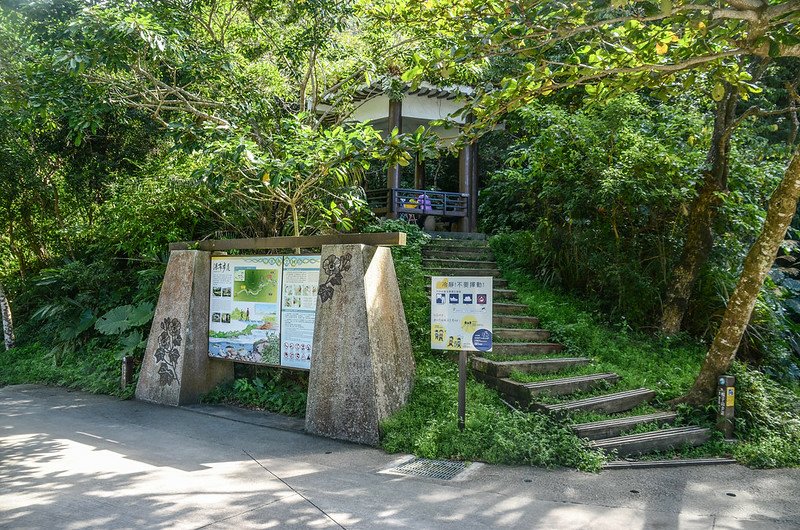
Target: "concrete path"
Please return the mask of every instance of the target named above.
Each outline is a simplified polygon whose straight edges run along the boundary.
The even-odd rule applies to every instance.
[[[0,527],[17,529],[140,528],[552,528],[634,529],[639,528],[800,528],[800,470],[755,471],[736,465],[682,468],[607,471],[599,474],[474,464],[452,481],[400,476],[383,472],[402,458],[373,449],[314,437],[294,431],[296,424],[252,421],[252,415],[226,412],[227,417],[216,417],[199,410],[163,407],[47,387],[27,385],[0,388]]]

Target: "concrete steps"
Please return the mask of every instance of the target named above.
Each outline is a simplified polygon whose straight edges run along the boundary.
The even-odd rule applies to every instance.
[[[673,449],[683,445],[697,446],[706,442],[710,437],[710,429],[694,426],[671,428],[637,434],[608,438],[590,442],[591,447],[609,452],[616,451],[619,456],[629,456]]]
[[[615,374],[594,374],[586,376],[571,377],[531,383],[522,383],[506,378],[496,378],[482,372],[472,372],[476,378],[490,385],[511,401],[516,402],[525,409],[533,405],[542,406],[534,403],[536,396],[547,394],[555,396],[573,393],[573,392],[590,390],[608,382],[615,382],[619,377]]]
[[[454,276],[463,275],[462,273],[454,274],[440,274],[439,271],[434,271],[428,270],[426,276],[425,276],[427,288],[429,291],[431,283],[431,276]],[[498,289],[507,290],[508,284],[507,280],[499,277],[493,277],[493,289]]]
[[[546,342],[550,337],[550,332],[546,330],[540,329],[510,328],[494,328],[493,339],[498,342],[517,340],[535,342]]]
[[[538,404],[538,407],[547,412],[560,415],[574,411],[596,411],[610,413],[622,412],[633,408],[640,404],[655,398],[655,392],[646,388],[639,388],[639,389],[620,392],[555,404]]]
[[[563,351],[563,345],[555,343],[541,342],[512,342],[510,343],[494,343],[492,350],[493,354],[515,356],[523,355],[531,355],[557,353]]]
[[[526,373],[554,373],[569,368],[588,364],[592,361],[587,358],[576,357],[547,359],[527,360],[495,361],[480,357],[474,357],[471,364],[472,370],[482,372],[496,378],[506,378],[514,371]]]
[[[491,276],[496,278],[501,275],[499,269],[485,269],[477,268],[455,267],[431,268],[426,267],[426,269],[430,275],[435,276]]]
[[[550,331],[539,328],[539,319],[527,315],[531,308],[516,302],[517,294],[502,277],[487,242],[478,234],[467,234],[465,239],[454,239],[444,233],[441,238],[432,240],[423,250],[423,265],[431,276],[493,276],[493,317],[494,333],[493,358],[509,356],[509,360],[493,360],[477,356],[469,360],[473,377],[499,392],[504,399],[525,409],[536,409],[560,418],[578,411],[612,414],[631,410],[655,397],[655,392],[646,388],[609,393],[592,397],[553,403],[541,403],[545,396],[554,397],[595,390],[619,382],[617,373],[599,373],[558,378],[556,374],[567,369],[590,364],[592,359],[581,357],[564,357],[545,359],[513,359],[514,356],[536,357],[561,352],[563,345],[550,342]],[[710,435],[707,429],[696,427],[667,428],[641,434],[629,435],[622,434],[645,424],[654,427],[674,424],[678,415],[673,412],[657,412],[577,424],[569,426],[577,436],[588,439],[590,446],[598,450],[616,451],[621,457],[668,449],[687,444],[695,446],[706,442]],[[525,383],[514,381],[508,377],[515,371],[536,374],[554,374],[554,379]]]
[[[515,303],[507,302],[493,302],[493,314],[508,315],[521,315],[527,312],[529,309],[527,305]]]
[[[473,270],[497,270],[497,264],[493,261],[459,259],[461,260],[451,259],[422,259],[423,266],[427,269],[442,269],[446,268],[459,269],[463,268]]]
[[[466,247],[440,246],[435,248],[425,247],[422,253],[424,258],[448,260],[454,259],[485,260],[493,260],[493,256],[491,252],[488,248],[480,247]]]
[[[526,326],[535,327],[539,325],[539,319],[535,317],[522,315],[518,315],[498,314],[495,310],[496,303],[493,306],[493,326]]]
[[[637,426],[650,423],[657,424],[673,424],[677,416],[676,412],[658,412],[650,414],[611,419],[572,425],[571,428],[579,437],[592,440],[615,437],[620,435],[624,432]]]
[[[563,378],[530,383],[523,383],[523,386],[530,391],[532,395],[548,394],[551,395],[565,395],[580,391],[588,391],[606,384],[613,384],[619,381],[619,376],[615,373],[600,373],[595,374]]]

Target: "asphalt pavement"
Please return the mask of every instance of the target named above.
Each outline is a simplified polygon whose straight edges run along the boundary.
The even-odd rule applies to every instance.
[[[376,449],[303,434],[302,423],[278,416],[218,407],[173,408],[44,386],[22,385],[0,388],[0,527],[13,529],[152,528],[383,528],[582,528],[626,530],[640,528],[800,528],[800,470],[753,470],[737,465],[615,470],[592,474],[569,470],[472,464],[450,480],[397,474],[393,469],[411,459],[409,455],[390,455]]]

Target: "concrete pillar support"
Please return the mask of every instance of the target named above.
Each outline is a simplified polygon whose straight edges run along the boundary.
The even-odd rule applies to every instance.
[[[322,247],[322,261],[314,336],[314,360],[311,367],[306,415],[306,430],[314,434],[376,446],[379,441],[379,424],[406,403],[412,387],[415,368],[408,329],[391,254],[389,248],[360,245],[330,245]]]
[[[233,363],[208,358],[208,334],[210,286],[210,252],[185,250],[171,252],[150,333],[136,391],[136,399],[174,406],[197,402],[202,394],[206,393],[222,382],[233,380]]]

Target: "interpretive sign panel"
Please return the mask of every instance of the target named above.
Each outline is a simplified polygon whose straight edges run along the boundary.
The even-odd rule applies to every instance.
[[[484,351],[492,351],[492,277],[449,277],[433,276],[431,288],[431,348],[441,350]]]
[[[209,355],[212,357],[257,364],[280,364],[279,336],[280,324],[280,300],[283,256],[251,256],[221,257],[213,256],[211,267],[211,295],[209,325]]]
[[[310,369],[311,364],[313,340],[320,265],[320,256],[286,256],[284,260],[283,277],[283,293],[281,323],[281,357],[280,362],[282,366]]]

